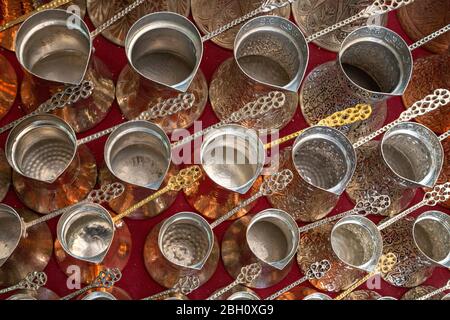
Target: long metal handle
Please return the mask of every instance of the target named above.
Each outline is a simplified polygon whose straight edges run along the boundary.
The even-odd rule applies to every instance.
[[[450,290],[450,281],[448,281],[446,285],[443,287],[433,291],[417,299],[418,300],[427,300],[433,297],[446,291],[446,290]]]
[[[434,39],[449,31],[450,31],[450,24],[449,24],[444,27],[433,33],[419,40],[413,44],[409,46],[410,51],[412,51],[420,47]]]
[[[376,0],[373,4],[357,13],[357,14],[322,30],[306,38],[306,40],[308,43],[313,41],[327,34],[339,29],[356,21],[360,19],[366,19],[373,16],[384,14],[390,12],[414,2],[414,0],[390,0],[392,1],[384,0]]]
[[[77,102],[81,99],[85,99],[89,98],[92,94],[94,89],[94,84],[90,81],[84,80],[80,85],[72,86],[68,87],[64,90],[53,95],[50,99],[43,103],[34,111],[29,114],[22,117],[0,128],[0,134],[5,132],[11,129],[24,120],[37,115],[44,113],[48,113],[57,109],[61,109],[69,105],[71,105]]]
[[[356,149],[367,143],[382,134],[389,130],[400,123],[409,121],[418,117],[424,115],[450,103],[450,91],[446,89],[436,89],[434,93],[427,96],[421,100],[416,102],[409,108],[402,113],[398,119],[367,136],[360,139],[352,146]]]
[[[101,33],[110,27],[114,24],[119,20],[138,7],[142,4],[148,0],[136,0],[136,1],[117,13],[112,17],[93,31],[90,34],[91,38],[93,39],[99,35]]]
[[[49,9],[54,9],[62,6],[72,1],[73,0],[54,0],[52,1],[37,8],[37,9],[26,14],[21,16],[14,20],[8,22],[1,26],[0,27],[0,32],[2,32],[23,22],[31,16],[41,11]]]
[[[45,285],[47,282],[47,275],[43,272],[39,272],[36,271],[29,273],[25,278],[15,285],[12,286],[7,288],[3,289],[0,290],[0,294],[2,294],[17,290],[37,290],[41,287]]]

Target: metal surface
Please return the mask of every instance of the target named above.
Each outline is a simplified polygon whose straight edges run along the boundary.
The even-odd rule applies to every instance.
[[[192,12],[193,18],[199,28],[203,33],[207,34],[221,27],[238,18],[246,15],[261,7],[267,1],[261,0],[233,0],[229,1],[217,0],[191,0]],[[212,41],[222,47],[228,49],[233,49],[235,37],[242,25],[241,24],[229,30],[212,38]],[[277,15],[288,19],[290,15],[290,8],[288,4],[287,6],[269,12],[261,11],[260,13]]]
[[[319,31],[324,29],[329,26],[353,16],[373,3],[373,0],[327,0],[323,1],[313,0],[298,0],[292,3],[292,11],[296,22],[307,38],[308,37]],[[317,46],[331,51],[338,52],[341,44],[347,35],[358,27],[365,25],[372,25],[372,24],[384,26],[387,24],[388,16],[385,14],[367,18],[362,18],[347,26],[343,27],[338,30],[323,36],[313,41]]]
[[[329,296],[325,294],[321,293],[313,293],[303,298],[302,300],[331,300],[333,299]]]
[[[108,29],[102,32],[102,35],[115,44],[120,46],[124,46],[126,36],[132,25],[139,19],[147,14],[162,11],[169,11],[177,13],[187,17],[189,15],[190,7],[190,0],[153,0],[151,1],[146,1],[136,9],[121,19]],[[134,2],[134,0],[87,0],[87,8],[90,19],[96,28],[112,17],[118,12]]]
[[[93,46],[88,27],[79,17],[67,11],[56,9],[49,9],[35,14],[26,20],[21,26],[16,35],[15,46],[16,55],[19,62],[25,71],[37,79],[47,82],[57,82],[55,83],[78,85],[84,79],[89,63]],[[67,21],[72,21],[72,28],[67,28]],[[40,43],[46,43],[46,46],[41,46]]]
[[[88,291],[87,293],[80,296],[76,299],[83,300],[132,300],[131,296],[124,290],[116,286],[114,286],[110,288],[98,288]]]
[[[280,169],[289,169],[295,172],[294,181],[282,192],[267,197],[273,206],[286,211],[296,219],[307,222],[319,220],[327,215],[333,209],[349,182],[355,170],[356,160],[355,152],[349,140],[337,130],[325,127],[314,127],[307,130],[297,138],[293,148],[287,148],[280,153]]]
[[[416,59],[414,63],[413,74],[410,82],[405,92],[402,97],[405,107],[409,108],[417,101],[434,90],[441,88],[450,88],[450,54],[443,53],[442,55],[431,55]],[[450,129],[450,104],[448,104],[428,114],[417,118],[417,121],[425,125],[438,134],[441,134]]]
[[[265,120],[260,123],[258,129],[278,129],[284,127],[292,118],[296,110],[298,102],[294,94],[299,88],[308,64],[309,50],[304,37],[300,30],[291,22],[283,18],[263,16],[251,20],[242,27],[235,40],[234,59],[226,60],[219,68],[213,77],[210,88],[210,98],[213,109],[221,121],[226,118],[239,107],[275,89],[280,90],[287,95],[285,107],[267,116]]]
[[[368,272],[372,272],[376,269],[382,253],[383,245],[381,234],[378,230],[376,225],[370,220],[364,217],[358,216],[349,216],[342,219],[335,224],[332,230],[330,238],[332,249],[336,256],[343,262],[351,267],[357,268]]]
[[[0,148],[0,202],[1,200],[2,202],[6,195],[9,190],[11,184],[11,180],[12,170],[6,158],[6,156],[4,150]]]
[[[94,127],[105,119],[110,110],[115,97],[115,87],[112,74],[108,67],[99,58],[94,55],[89,62],[84,80],[93,82],[92,94],[88,98],[66,106],[61,109],[57,109],[51,112],[62,118],[72,126],[74,130],[78,133],[86,131]],[[67,86],[59,83],[42,81],[37,79],[26,72],[21,87],[21,98],[23,103],[22,108],[28,114],[34,112],[39,107],[57,93],[66,90]]]
[[[414,220],[413,218],[408,217],[401,220],[395,224],[387,228],[382,231],[383,241],[383,252],[396,252],[399,261],[392,271],[382,275],[383,279],[395,286],[410,288],[418,286],[422,284],[432,276],[435,267],[419,252],[414,242],[412,230],[413,230]]]
[[[436,290],[436,288],[432,286],[426,285],[422,286],[420,286],[413,288],[408,291],[402,296],[401,300],[416,300],[421,297],[431,292]],[[439,294],[430,299],[431,300],[442,300],[440,299],[444,297],[444,294]]]
[[[375,190],[379,193],[389,195],[392,203],[386,214],[393,215],[405,209],[413,199],[415,192],[419,187],[431,187],[436,183],[443,164],[443,149],[437,136],[430,130],[422,125],[411,122],[404,122],[393,126],[386,132],[381,142],[371,142],[357,149],[358,161],[356,172],[347,189],[347,193],[353,201],[367,194],[368,190]]]
[[[300,243],[297,256],[297,262],[302,272],[306,272],[312,263],[325,259],[330,261],[331,269],[325,276],[320,279],[316,279],[309,281],[312,285],[322,291],[337,292],[347,289],[354,283],[365,275],[366,272],[349,266],[340,260],[334,253],[331,244],[331,232],[333,228],[333,224],[327,224],[301,234]]]
[[[449,23],[450,19],[450,1],[446,0],[419,0],[421,1],[416,1],[410,5],[399,9],[397,13],[397,17],[402,27],[410,38],[414,41],[418,40]],[[449,49],[450,41],[450,36],[447,34],[440,37],[425,45],[425,48],[435,53],[444,53]],[[428,14],[424,14],[425,11]]]
[[[374,291],[370,290],[358,290],[349,294],[345,299],[346,300],[380,300],[381,296],[381,295]]]
[[[280,210],[272,209],[268,209],[257,214],[251,217],[247,216],[240,219],[235,222],[229,227],[224,236],[222,243],[222,258],[226,270],[232,277],[236,279],[242,267],[259,262],[262,268],[261,274],[255,280],[247,285],[252,288],[266,288],[276,284],[286,277],[292,267],[293,259],[297,249],[299,240],[298,232],[296,223],[287,213]]]
[[[8,113],[14,102],[17,94],[18,85],[18,81],[16,73],[14,69],[8,60],[2,55],[0,55],[0,68],[1,72],[0,85],[0,119],[4,117]]]
[[[447,140],[442,141],[442,143],[444,150],[444,164],[439,178],[437,184],[442,184],[448,181],[450,181],[450,139],[445,139]],[[450,200],[447,201],[440,204],[440,205],[446,208],[450,208]],[[425,190],[426,192],[430,191],[430,189],[426,188]]]
[[[216,236],[208,231],[209,225],[204,225],[205,221],[201,225],[179,223],[181,224],[172,224],[173,228],[170,228],[163,232],[163,224],[167,227],[168,221],[158,224],[151,230],[146,239],[144,249],[144,260],[146,268],[153,280],[162,286],[168,288],[173,288],[179,281],[183,277],[194,276],[199,279],[199,286],[208,281],[212,276],[216,270],[219,260],[219,247]],[[202,262],[204,266],[200,269],[195,269],[191,268],[197,262]],[[199,248],[203,253],[195,251]],[[201,261],[207,256],[206,261]],[[196,216],[196,220],[200,219]]]
[[[10,286],[22,279],[29,273],[33,271],[43,271],[46,267],[52,255],[53,247],[53,239],[49,227],[45,224],[41,224],[33,227],[28,230],[28,236],[25,238],[18,237],[17,248],[8,242],[12,239],[17,239],[13,234],[17,232],[20,233],[20,221],[16,217],[23,218],[26,223],[35,220],[38,216],[34,213],[26,209],[17,209],[17,216],[5,206],[1,204],[2,210],[0,227],[2,236],[0,241],[2,245],[0,264],[0,286]],[[8,260],[2,261],[6,255]],[[13,252],[8,250],[15,248]],[[5,251],[5,245],[8,252]]]
[[[105,165],[99,170],[99,183],[103,185],[115,182],[122,182],[125,186],[125,190],[122,196],[109,202],[109,206],[116,212],[121,212],[132,206],[133,204],[138,202],[153,194],[154,191],[123,182],[114,176]],[[178,194],[176,191],[171,191],[155,200],[136,210],[129,218],[132,219],[149,219],[162,213],[173,204]],[[170,178],[175,176],[179,173],[179,169],[176,165],[171,164],[168,172],[164,179],[163,184],[167,184]]]
[[[247,193],[251,188],[262,172],[265,161],[265,153],[263,144],[256,131],[237,125],[227,125],[211,132],[205,136],[200,150],[200,159],[203,169],[211,180],[224,189],[241,194]]]
[[[159,126],[147,121],[131,121],[121,125],[111,133],[105,145],[104,152],[104,160],[110,172],[117,178],[127,183],[152,190],[158,190],[163,182],[169,169],[171,162],[171,152],[170,139]]]
[[[78,6],[81,17],[84,17],[86,10],[86,5],[85,0],[76,0],[72,1],[60,0],[54,0],[44,5],[44,0],[21,0],[19,1],[13,0],[11,1],[3,1],[1,5],[2,7],[2,17],[0,21],[1,26],[0,29],[0,46],[9,50],[14,51],[14,40],[20,23],[21,23],[30,15],[36,12],[36,10],[40,10],[59,7],[63,8],[67,8],[72,5]],[[65,2],[69,2],[68,4],[64,4]]]
[[[189,127],[202,114],[207,102],[207,82],[199,67],[203,52],[203,45],[198,31],[189,20],[177,14],[166,12],[161,12],[147,15],[134,24],[127,36],[125,48],[129,64],[123,69],[118,81],[117,99],[120,107],[125,116],[129,119],[133,118],[143,111],[161,101],[170,98],[174,98],[181,92],[188,92],[194,94],[195,102],[192,109],[157,121],[166,131],[170,132],[177,128]]]
[[[79,202],[84,199],[93,189],[97,180],[97,168],[94,156],[86,146],[80,146],[77,151],[74,160],[70,164],[68,168],[54,183],[50,184],[27,178],[13,171],[13,184],[15,192],[23,204],[35,211],[40,213],[45,214],[61,209]]]
[[[14,171],[27,178],[42,182],[53,183],[66,171],[75,158],[77,146],[76,143],[76,135],[72,128],[64,121],[56,116],[48,115],[38,115],[24,120],[17,125],[10,133],[5,146],[7,159]]]
[[[55,253],[56,260],[61,270],[68,276],[73,275],[73,266],[80,268],[80,281],[85,284],[90,283],[96,278],[99,272],[113,267],[123,271],[130,258],[132,247],[132,240],[130,231],[125,223],[121,222],[116,228],[112,242],[109,246],[109,250],[102,262],[97,264],[74,258],[64,250],[59,240],[57,238],[54,243]],[[92,244],[95,246],[97,241]],[[112,215],[114,213],[108,213]]]

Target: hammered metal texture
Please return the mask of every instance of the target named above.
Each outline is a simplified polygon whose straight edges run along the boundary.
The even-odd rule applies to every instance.
[[[14,102],[16,98],[18,87],[18,81],[16,73],[12,66],[6,58],[2,55],[0,55],[0,120],[8,113]]]
[[[382,297],[381,296],[381,295],[374,291],[368,290],[358,290],[349,294],[344,300],[377,300]]]
[[[401,300],[415,300],[423,296],[436,290],[438,288],[436,288],[432,286],[424,285],[426,286],[420,286],[413,288],[408,291],[402,296]],[[429,300],[439,300],[443,299],[441,298],[446,294],[442,293],[436,295],[432,298]]]
[[[4,150],[0,148],[0,201],[3,201],[6,196],[6,195],[9,190],[11,183],[12,170],[6,158],[6,156]]]

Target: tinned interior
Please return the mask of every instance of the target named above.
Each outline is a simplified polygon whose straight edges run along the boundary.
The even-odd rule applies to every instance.
[[[388,93],[394,92],[401,82],[402,73],[401,64],[397,56],[390,47],[378,41],[367,40],[354,43],[346,48],[341,54],[340,60],[342,68],[346,75],[350,79],[356,84],[365,89],[373,92]]]
[[[329,296],[325,294],[321,293],[314,293],[305,297],[303,300],[331,300],[333,299]]]
[[[236,49],[235,57],[239,65],[246,74],[252,78],[260,82],[281,87],[285,86],[295,79],[300,69],[302,69],[301,62],[301,57],[298,49],[291,38],[276,28],[271,26],[263,26],[253,30],[242,39]]]
[[[425,135],[420,133],[426,129],[418,125],[410,128],[405,126],[394,129],[385,135],[382,144],[382,151],[384,160],[393,172],[400,177],[407,180],[424,185],[434,184],[433,180],[439,175],[435,172],[440,170],[442,164],[441,153],[442,148],[439,144],[436,137],[432,138],[431,135]]]
[[[184,33],[178,30],[170,28],[156,28],[148,31],[139,36],[134,43],[131,53],[131,61],[133,65],[143,76],[147,78],[169,86],[183,82],[192,74],[196,67],[198,58],[196,46],[190,38]]]
[[[258,139],[248,136],[238,135],[231,133],[224,133],[213,138],[206,142],[202,147],[202,164],[205,171],[212,180],[221,186],[228,189],[235,189],[244,186],[252,180],[258,175],[263,163],[261,152]]]
[[[69,165],[76,153],[77,145],[76,137],[72,130],[67,127],[56,122],[48,121],[39,122],[39,121],[24,128],[16,139],[12,149],[12,159],[14,162],[14,166],[21,174],[42,181],[50,181],[55,179],[61,175]]]
[[[160,247],[165,258],[176,265],[189,268],[202,263],[209,256],[214,240],[211,232],[202,221],[188,217],[184,218],[183,217],[175,219],[161,230],[160,238]]]
[[[170,148],[160,134],[150,129],[142,128],[130,128],[116,135],[111,136],[105,149],[107,152],[105,159],[110,169],[116,177],[126,182],[140,186],[147,186],[158,182],[165,176],[170,158]]]
[[[2,259],[8,258],[15,249],[19,242],[21,237],[22,229],[19,217],[11,211],[13,209],[1,205],[0,208],[0,267],[2,264]]]
[[[354,171],[354,165],[351,160],[347,151],[336,141],[324,135],[317,135],[305,139],[295,144],[293,151],[293,158],[295,166],[301,177],[310,184],[318,188],[332,192],[335,190],[342,189],[340,186],[345,183],[351,176],[350,172]]]
[[[227,300],[235,301],[238,300],[260,300],[260,298],[255,294],[251,292],[244,291],[240,291],[234,293],[227,298]]]
[[[377,246],[379,246],[376,238],[371,230],[363,224],[355,222],[349,221],[336,225],[332,232],[331,242],[333,250],[339,259],[348,265],[362,269],[373,261],[377,251]]]
[[[81,20],[77,17],[58,10],[51,10],[49,14],[43,12],[33,17],[23,25],[18,36],[16,51],[18,54],[19,60],[24,67],[32,73],[42,78],[62,83],[75,84],[79,83],[82,79],[86,70],[86,65],[90,55],[91,45],[90,36],[87,28]],[[71,23],[70,29],[67,23]]]
[[[110,219],[107,218],[107,212],[100,211],[99,208],[90,206],[83,206],[70,214],[64,222],[61,232],[61,239],[60,239],[67,250],[72,256],[87,259],[101,256],[104,252],[108,250],[113,239],[114,231],[114,227]]]
[[[444,218],[443,214],[433,216],[433,214],[424,218],[419,218],[414,225],[413,232],[414,238],[416,245],[423,254],[433,262],[441,264],[450,264],[450,218]],[[444,219],[440,219],[441,216]]]
[[[250,249],[257,258],[262,261],[269,264],[287,259],[296,248],[294,248],[296,242],[293,233],[291,226],[281,219],[274,216],[269,216],[258,219],[249,225],[247,231],[247,242]]]

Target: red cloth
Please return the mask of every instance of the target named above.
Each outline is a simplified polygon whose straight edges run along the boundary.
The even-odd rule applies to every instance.
[[[132,234],[132,253],[128,264],[123,271],[123,277],[118,286],[126,291],[135,299],[140,299],[165,289],[154,282],[145,268],[143,260],[143,247],[147,235],[154,225],[177,212],[193,210],[186,201],[181,192],[174,205],[161,215],[152,219],[141,221],[125,220]],[[124,49],[115,45],[99,35],[94,43],[95,54],[105,62],[113,73],[116,79],[127,62]],[[214,72],[225,59],[232,56],[232,52],[221,48],[210,41],[205,44],[205,52],[201,67],[209,83]],[[233,281],[220,262],[216,272],[210,280],[190,296],[193,299],[204,299],[219,288],[223,287]],[[49,277],[47,287],[62,296],[71,292],[66,287],[66,276],[59,268],[53,256],[45,271]],[[306,75],[315,67],[325,62],[336,59],[336,54],[320,48],[311,43],[310,48],[310,61]],[[110,127],[123,121],[123,117],[115,101],[110,113],[102,123],[92,130],[81,135],[80,138]],[[279,284],[271,288],[263,290],[256,290],[261,297],[265,297],[303,276],[295,262],[292,270],[288,277]],[[449,270],[437,267],[432,277],[425,283],[438,287],[444,286],[450,276]],[[295,116],[287,127],[281,132],[281,136],[291,133],[306,127],[306,123],[298,110]],[[394,121],[404,109],[400,96],[389,100],[389,111],[388,122]],[[392,286],[383,281],[381,290],[377,290],[381,294],[399,298],[408,290]],[[98,166],[103,163],[103,147],[105,138],[88,145],[96,157]],[[0,123],[2,125],[6,124],[22,115],[20,108],[20,99],[19,95],[10,113]],[[408,43],[412,42],[406,35],[401,28],[395,14],[390,14],[388,28],[398,32]],[[205,128],[218,121],[211,108],[209,103],[201,119]],[[21,80],[23,73],[14,53],[2,49],[1,54],[5,55],[15,68]],[[353,207],[345,194],[331,215],[345,211]],[[11,189],[4,202],[16,208],[24,207]],[[261,199],[251,213],[256,213],[269,207],[267,199]],[[228,221],[215,230],[220,242],[230,223]],[[416,58],[432,54],[423,49],[414,50],[413,56]],[[49,224],[55,239],[57,219],[53,219]],[[0,138],[0,146],[4,147],[7,134],[3,134]],[[419,202],[423,196],[423,192],[418,192],[414,203]],[[450,209],[436,208],[450,214]],[[430,209],[424,208],[415,215]],[[308,282],[304,285],[312,287]]]

